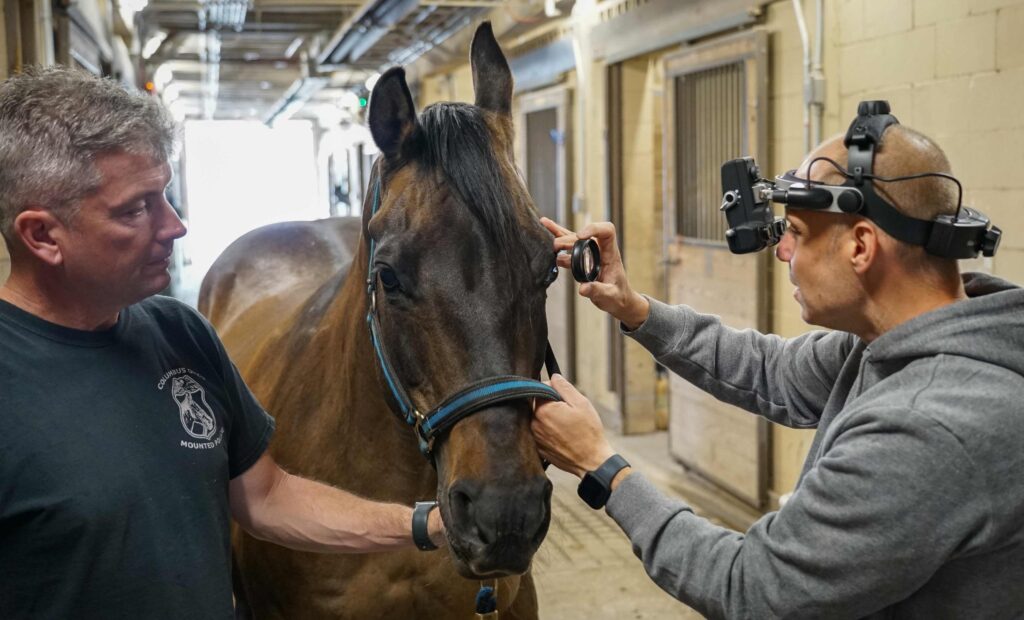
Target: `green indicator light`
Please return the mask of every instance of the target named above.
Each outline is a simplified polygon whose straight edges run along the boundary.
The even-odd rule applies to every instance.
[[[359,103],[361,107],[366,107],[368,102],[367,98],[363,97],[359,97]]]

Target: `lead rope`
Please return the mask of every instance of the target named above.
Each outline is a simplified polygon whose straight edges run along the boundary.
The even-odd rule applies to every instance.
[[[498,620],[497,603],[496,599],[497,593],[497,579],[495,579],[492,586],[485,586],[483,581],[480,582],[480,589],[476,596],[476,614],[477,620]]]

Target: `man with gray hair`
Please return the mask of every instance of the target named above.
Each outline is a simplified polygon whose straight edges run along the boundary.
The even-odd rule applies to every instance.
[[[168,265],[174,242],[186,229],[163,195],[172,175],[168,160],[175,141],[175,126],[155,98],[127,92],[113,82],[64,68],[35,69],[0,83],[0,230],[11,255],[11,275],[0,289],[0,531],[0,618],[232,618],[229,529],[232,518],[256,537],[303,550],[326,552],[361,552],[412,547],[412,508],[374,502],[283,472],[266,452],[275,424],[246,387],[210,325],[197,312],[170,298],[153,296],[169,284]],[[440,517],[430,513],[429,534],[434,543],[444,542]]]

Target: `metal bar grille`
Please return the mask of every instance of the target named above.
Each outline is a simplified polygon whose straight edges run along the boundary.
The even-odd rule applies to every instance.
[[[678,156],[676,171],[677,234],[687,238],[721,242],[725,241],[726,220],[719,211],[721,195],[720,170],[722,162],[741,156],[744,145],[744,63],[740,61],[675,77],[676,103],[676,152]]]

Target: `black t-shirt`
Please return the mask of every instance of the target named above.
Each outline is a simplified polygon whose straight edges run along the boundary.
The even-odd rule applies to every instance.
[[[275,425],[245,385],[209,324],[193,310],[171,298],[153,297],[122,311],[114,328],[90,333],[54,325],[0,300],[0,618],[232,618],[228,483],[257,461],[268,445]]]

